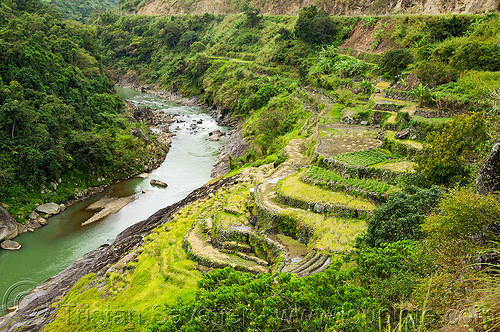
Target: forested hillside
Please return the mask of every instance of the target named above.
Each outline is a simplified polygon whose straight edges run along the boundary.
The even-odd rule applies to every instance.
[[[65,19],[75,20],[84,23],[88,22],[89,18],[95,18],[99,14],[104,11],[111,9],[118,9],[118,0],[74,0],[70,1],[60,0],[43,0],[51,5],[55,9],[61,13]]]
[[[131,129],[143,125],[130,122],[105,73],[122,83],[154,92],[159,96],[187,96],[207,107],[215,117],[236,123],[227,143],[240,149],[224,150],[220,162],[228,166],[212,181],[182,200],[123,231],[111,245],[101,246],[26,297],[0,324],[9,331],[27,323],[27,330],[62,331],[267,331],[290,330],[321,331],[497,331],[500,327],[500,244],[499,158],[500,154],[500,15],[493,13],[482,15],[389,15],[389,2],[366,2],[378,16],[330,16],[327,3],[297,8],[297,16],[266,16],[259,13],[277,2],[230,4],[239,14],[217,15],[202,7],[204,14],[159,16],[123,15],[114,9],[100,14],[91,26],[61,19],[60,13],[36,0],[0,0],[0,200],[20,219],[38,202],[48,198],[60,201],[72,196],[76,189],[141,171],[149,150],[144,141],[130,136]],[[197,11],[201,2],[126,1],[121,6],[128,11],[151,9],[150,14]],[[454,1],[452,10],[467,11],[488,3]],[[359,9],[356,3],[342,2],[345,14]]]
[[[115,71],[122,81],[197,97],[218,114],[235,116],[240,122],[239,131],[249,143],[245,153],[228,157],[233,177],[213,181],[226,184],[215,192],[204,188],[195,194],[202,198],[150,217],[143,225],[156,225],[134,251],[125,253],[108,265],[83,277],[58,305],[55,320],[45,328],[49,331],[118,331],[126,328],[139,331],[235,331],[281,330],[390,331],[456,330],[495,331],[499,326],[498,250],[500,205],[498,197],[488,191],[476,192],[476,177],[500,133],[498,101],[500,60],[499,15],[352,17],[333,17],[315,7],[304,7],[297,16],[261,16],[255,8],[247,7],[238,15],[121,16],[108,13],[99,19],[98,38],[104,50],[103,62]],[[124,319],[107,321],[97,316],[106,307],[131,314]]]
[[[132,137],[130,133],[131,126],[124,111],[123,101],[115,94],[112,83],[105,75],[100,59],[95,28],[72,21],[63,21],[60,14],[51,7],[38,1],[2,1],[0,11],[0,196],[2,202],[15,217],[21,220],[34,208],[34,204],[55,201],[61,202],[73,197],[76,191],[104,182],[95,180],[100,177],[118,178],[138,170],[145,158],[145,143]]]

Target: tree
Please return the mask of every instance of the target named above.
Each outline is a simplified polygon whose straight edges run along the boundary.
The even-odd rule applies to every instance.
[[[449,185],[470,180],[471,169],[470,167],[477,155],[478,149],[486,142],[487,136],[485,119],[483,112],[474,112],[472,113],[455,116],[452,120],[446,123],[441,131],[430,131],[426,139],[429,144],[424,149],[422,154],[417,160],[418,164],[417,169],[421,173],[434,184]]]
[[[393,78],[401,74],[401,72],[407,68],[409,64],[413,63],[414,61],[413,55],[411,53],[408,49],[394,49],[396,50],[391,50],[385,53],[381,60],[380,66],[380,70],[383,74],[388,73]]]
[[[299,16],[295,26],[295,36],[307,43],[314,44],[321,44],[333,41],[338,29],[332,18],[323,10],[318,11],[317,6],[310,6],[300,9]]]
[[[252,7],[250,4],[250,1],[247,1],[243,3],[242,8],[243,13],[246,15],[247,22],[250,27],[254,27],[258,24],[262,17],[263,16],[258,14],[260,14],[260,9]]]

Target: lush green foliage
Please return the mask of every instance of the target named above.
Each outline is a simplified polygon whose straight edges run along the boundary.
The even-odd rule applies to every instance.
[[[414,59],[411,53],[408,49],[394,49],[396,50],[391,50],[385,53],[381,60],[380,67],[380,71],[383,73],[388,73],[391,77],[395,77],[408,67],[409,64],[413,63]]]
[[[444,125],[443,129],[439,131],[433,131],[428,134],[427,139],[429,145],[424,149],[423,154],[419,159],[419,169],[425,177],[429,179],[432,183],[449,185],[458,182],[469,181],[471,172],[470,166],[477,156],[478,151],[485,142],[487,138],[486,125],[484,113],[480,112],[475,112],[468,114],[460,115],[455,117]]]
[[[348,153],[334,156],[335,159],[345,163],[347,163],[353,166],[359,166],[361,167],[373,165],[382,162],[390,160],[394,158],[391,154],[379,149],[370,149],[361,151]]]
[[[340,264],[332,264],[325,272],[308,277],[299,278],[291,274],[280,274],[276,277],[271,274],[261,274],[256,276],[246,273],[237,272],[229,268],[208,272],[199,283],[199,289],[195,301],[172,308],[172,314],[166,322],[156,324],[149,331],[247,331],[292,329],[297,330],[319,331],[328,328],[346,331],[357,331],[364,328],[370,330],[371,323],[362,312],[376,307],[376,303],[363,288],[349,285],[349,272],[340,270]]]
[[[105,11],[109,9],[113,9],[118,8],[118,0],[73,0],[69,1],[63,0],[43,0],[51,5],[62,14],[64,18],[79,21],[83,23],[87,22],[90,18],[95,17],[101,12]]]
[[[361,283],[361,285],[370,291],[372,295],[382,303],[384,308],[389,308],[396,303],[400,303],[409,300],[416,285],[416,276],[418,275],[417,242],[406,240],[392,243],[382,243],[380,247],[362,247],[355,250],[346,257],[346,260],[354,261],[357,265],[354,270]]]
[[[329,14],[322,10],[318,10],[316,6],[309,6],[301,9],[295,27],[295,34],[297,37],[305,42],[313,44],[321,44],[331,42],[337,33],[339,29]]]
[[[368,228],[364,240],[367,245],[377,247],[383,244],[402,240],[420,240],[423,236],[421,229],[421,225],[436,205],[441,194],[441,192],[438,188],[434,187],[430,189],[422,189],[412,186],[402,188],[402,191],[393,193],[388,199],[387,203],[377,208],[372,217],[368,222]]]
[[[423,230],[427,236],[426,242],[428,248],[438,260],[453,269],[459,269],[464,265],[478,261],[478,257],[490,254],[484,249],[497,245],[500,238],[500,203],[494,195],[484,196],[476,194],[465,189],[456,189],[444,195],[439,205],[437,213],[427,218],[423,226]]]
[[[61,178],[65,180],[58,193],[52,193],[55,200],[65,200],[74,195],[63,188],[79,181],[80,174],[87,174],[82,181],[115,169],[114,176],[121,176],[140,166],[136,160],[139,156],[137,148],[144,144],[131,137],[128,129],[130,125],[123,114],[123,102],[114,92],[112,83],[107,79],[98,60],[94,28],[71,21],[60,21],[58,13],[36,0],[20,1],[2,1],[0,11],[0,158],[0,200],[9,205],[9,209],[16,217],[25,215],[41,197],[40,192],[42,186]]]
[[[387,192],[390,186],[385,182],[374,179],[370,179],[350,177],[343,177],[335,172],[314,166],[307,172],[306,176],[321,183],[327,184],[332,183],[337,183],[342,185],[355,187],[372,192],[375,192],[381,195]]]

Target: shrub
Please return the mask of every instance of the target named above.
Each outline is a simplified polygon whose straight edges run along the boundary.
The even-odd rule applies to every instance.
[[[498,241],[500,234],[500,204],[494,195],[482,196],[465,189],[456,189],[444,195],[439,204],[438,212],[427,219],[422,227],[427,237],[426,240],[427,246],[439,263],[444,263],[452,269],[461,267],[470,263],[480,261],[479,257],[484,253],[484,249],[492,245],[493,241]]]
[[[401,192],[394,193],[388,198],[387,203],[377,208],[368,222],[368,228],[364,240],[367,245],[376,247],[385,243],[403,240],[419,240],[423,238],[423,234],[420,227],[437,203],[438,198],[441,196],[441,191],[436,186],[429,189],[422,189],[412,186],[404,187]]]
[[[388,307],[392,306],[396,303],[407,300],[412,293],[416,283],[416,265],[417,267],[416,255],[417,243],[413,241],[399,241],[394,243],[383,243],[379,248],[365,247],[356,249],[345,258],[348,260],[356,262],[357,266],[354,270],[360,281],[362,286],[369,290],[374,297],[380,300],[383,307]]]
[[[385,53],[381,60],[380,67],[380,71],[383,73],[388,73],[391,77],[395,77],[408,67],[408,65],[414,62],[414,59],[411,53],[408,49],[397,49],[395,50],[391,50]]]

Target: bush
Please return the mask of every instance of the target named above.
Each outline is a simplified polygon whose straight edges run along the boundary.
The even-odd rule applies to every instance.
[[[380,70],[382,74],[388,73],[391,77],[395,77],[401,74],[401,72],[407,68],[410,64],[414,62],[413,54],[407,49],[397,49],[395,50],[391,50],[385,53],[381,60],[380,66]]]
[[[252,331],[305,330],[309,331],[332,330],[356,331],[358,326],[366,326],[367,318],[362,311],[376,308],[375,300],[371,299],[366,289],[348,284],[349,273],[340,269],[341,264],[337,262],[332,264],[325,272],[301,278],[289,273],[282,273],[275,276],[271,274],[260,274],[256,276],[246,273],[237,272],[230,268],[213,270],[206,274],[200,282],[195,301],[175,306],[169,311],[173,314],[166,320],[151,326],[150,331]]]
[[[423,174],[431,183],[443,185],[449,185],[457,183],[470,181],[471,166],[477,156],[477,152],[486,141],[487,137],[485,117],[483,112],[475,112],[473,113],[456,116],[450,121],[446,123],[441,131],[433,131],[429,132],[426,139],[429,144],[424,148],[422,155],[417,160],[418,165],[417,170]]]
[[[377,208],[368,222],[368,228],[364,240],[367,245],[376,247],[386,243],[404,240],[419,240],[423,238],[423,234],[420,228],[425,219],[432,211],[442,193],[436,186],[429,189],[422,189],[412,186],[404,187],[401,192],[397,192],[388,197],[387,203]]]
[[[356,249],[346,257],[346,260],[356,262],[357,266],[354,270],[360,281],[362,286],[369,290],[374,297],[380,300],[382,307],[390,307],[397,303],[407,300],[411,295],[416,284],[416,271],[417,264],[416,259],[417,243],[413,241],[400,241],[393,243],[384,243],[378,248],[366,247]]]
[[[459,268],[470,263],[482,261],[478,257],[485,253],[484,249],[490,247],[492,243],[499,240],[500,234],[500,204],[494,195],[483,196],[464,189],[456,189],[444,195],[439,204],[438,213],[427,218],[422,227],[427,237],[426,242],[433,256],[438,260],[438,264],[443,263],[452,269]]]

